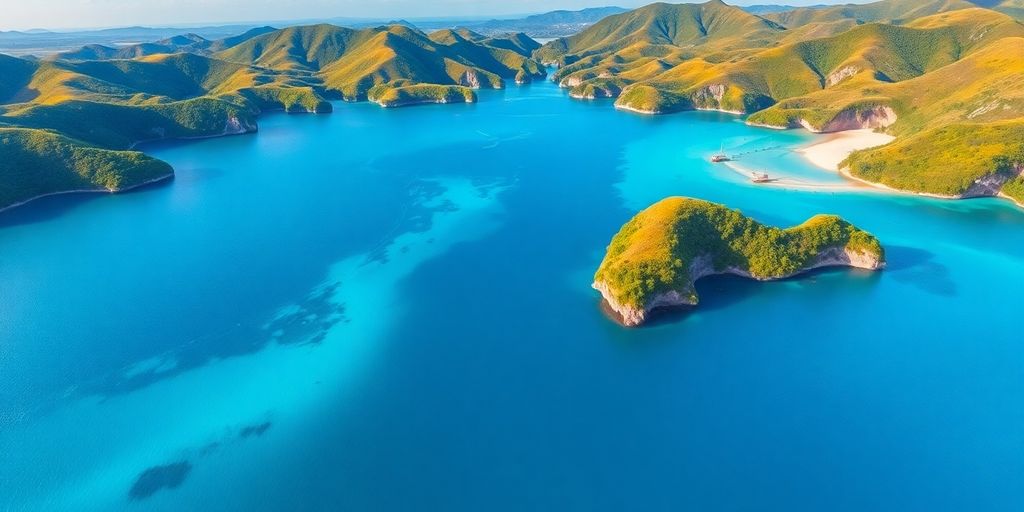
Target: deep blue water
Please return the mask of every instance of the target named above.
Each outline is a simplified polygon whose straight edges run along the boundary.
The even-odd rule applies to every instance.
[[[1020,295],[1024,287],[1024,211],[995,200],[951,202],[834,188],[841,179],[805,164],[792,149],[815,140],[811,134],[754,129],[727,115],[700,112],[648,119],[615,111],[608,102],[572,102],[551,84],[482,93],[480,104],[384,110],[368,104],[339,104],[332,116],[265,115],[258,135],[148,146],[146,151],[175,165],[175,181],[122,195],[48,198],[0,215],[0,510],[447,510],[780,510],[1018,511],[1024,508],[1024,360]],[[890,268],[884,272],[829,271],[767,285],[722,277],[699,282],[702,306],[633,331],[605,318],[589,282],[611,236],[637,211],[670,194],[720,201],[771,224],[794,225],[817,213],[837,213],[877,235],[888,248]],[[742,164],[831,187],[814,191],[759,187],[706,159],[724,142],[733,152],[751,151]]]

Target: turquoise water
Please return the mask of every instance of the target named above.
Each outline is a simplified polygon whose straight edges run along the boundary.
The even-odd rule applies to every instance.
[[[175,165],[175,181],[122,195],[47,198],[0,216],[0,510],[811,510],[1020,510],[1024,504],[1024,346],[1021,336],[1020,294],[1024,283],[1024,212],[996,200],[950,202],[835,188],[843,180],[805,164],[792,149],[815,140],[811,134],[754,129],[727,115],[700,112],[650,119],[614,111],[608,102],[572,102],[549,83],[482,94],[480,104],[384,110],[368,104],[339,104],[332,116],[265,115],[258,135],[148,146],[145,150]],[[679,193],[726,203],[766,222],[791,226],[816,213],[837,213],[878,235],[888,248],[891,268],[882,273],[829,271],[769,285],[719,277],[700,282],[701,308],[665,317],[651,327],[628,331],[606,319],[589,284],[607,241],[633,213],[659,199]],[[738,163],[823,187],[811,190],[751,185],[741,174],[705,162],[724,142],[730,151],[747,153]]]

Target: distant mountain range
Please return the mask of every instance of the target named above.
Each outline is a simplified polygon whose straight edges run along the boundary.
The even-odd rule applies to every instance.
[[[752,14],[760,15],[777,13],[795,10],[800,8],[807,9],[817,9],[829,7],[831,5],[821,4],[801,7],[786,5],[765,4],[761,5],[741,6],[742,9]]]
[[[512,32],[522,32],[532,37],[541,39],[563,37],[574,34],[590,26],[608,16],[625,12],[627,9],[616,7],[599,7],[573,11],[559,10],[518,19],[493,20],[474,22],[463,22],[455,21],[451,22],[417,23],[418,27],[425,29],[449,27],[455,25],[465,27],[484,34],[496,34]]]
[[[196,34],[179,35],[155,42],[115,47],[92,45],[40,59],[23,59],[0,54],[0,210],[45,195],[70,191],[121,191],[173,175],[169,165],[130,149],[138,142],[153,139],[207,137],[246,133],[256,130],[256,116],[266,109],[282,109],[291,112],[331,112],[331,99],[370,100],[387,107],[421,103],[475,102],[475,88],[498,88],[543,78],[547,73],[530,55],[541,45],[521,33],[494,38],[464,29],[443,29],[430,34],[402,25],[355,29],[323,24],[280,29],[256,28],[235,36],[211,40]]]
[[[295,25],[296,23],[269,22],[265,24],[238,24],[189,28],[176,28],[128,27],[92,30],[68,31],[50,31],[39,29],[24,31],[0,31],[0,54],[44,56],[59,52],[70,52],[87,45],[100,45],[110,47],[128,46],[155,41],[161,42],[180,35],[189,34],[212,40],[223,39],[268,25]],[[401,20],[349,18],[332,18],[320,20],[304,20],[303,24],[327,23],[355,28],[368,28],[385,25],[403,25],[429,31],[447,28],[467,28],[485,35],[495,35],[521,32],[536,38],[552,38],[568,36],[578,32],[609,15],[625,12],[621,7],[599,7],[573,11],[561,10],[514,19],[459,19]]]

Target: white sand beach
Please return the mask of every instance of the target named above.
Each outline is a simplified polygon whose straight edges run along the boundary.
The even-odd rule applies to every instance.
[[[869,129],[864,129],[840,132],[829,134],[826,140],[797,150],[811,163],[822,168],[838,172],[840,163],[853,151],[875,147],[887,144],[894,140],[894,136],[875,132]]]

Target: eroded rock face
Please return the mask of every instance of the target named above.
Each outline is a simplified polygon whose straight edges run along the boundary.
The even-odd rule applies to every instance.
[[[472,88],[480,88],[480,81],[477,73],[473,70],[467,70],[460,78],[459,85]]]
[[[995,172],[982,177],[976,180],[959,198],[991,197],[998,196],[1005,185],[1010,181],[1016,178],[1024,175],[1024,163],[1019,163],[1014,166],[1011,172]]]
[[[860,70],[857,66],[849,65],[838,70],[829,75],[826,79],[826,87],[830,87],[838,84],[847,79],[852,77],[857,74]]]
[[[800,122],[804,127],[811,131],[824,133],[863,129],[877,129],[889,127],[897,121],[897,113],[890,107],[884,105],[863,109],[850,109],[840,112],[837,116],[820,128],[816,129],[804,121]]]
[[[231,135],[249,133],[256,131],[257,127],[252,123],[247,120],[243,120],[233,116],[227,119],[224,131],[224,135]]]
[[[694,93],[693,98],[694,102],[698,105],[708,107],[720,107],[724,98],[727,88],[724,84],[713,84],[703,88]]]
[[[595,282],[592,287],[601,293],[605,302],[618,316],[623,325],[629,327],[638,327],[647,322],[655,310],[695,306],[699,303],[694,288],[694,282],[708,276],[729,274],[761,281],[773,281],[791,278],[819,268],[838,267],[848,267],[875,271],[883,269],[886,265],[884,258],[865,252],[857,252],[841,247],[833,247],[822,251],[815,260],[802,269],[787,275],[769,278],[761,278],[753,276],[747,271],[732,266],[722,270],[716,270],[710,257],[698,257],[689,265],[689,274],[692,280],[688,284],[687,289],[673,290],[653,296],[643,307],[634,307],[623,304],[616,300],[607,283]]]
[[[583,77],[579,76],[570,76],[561,81],[560,86],[564,88],[573,88],[578,87],[582,85],[584,81]]]

